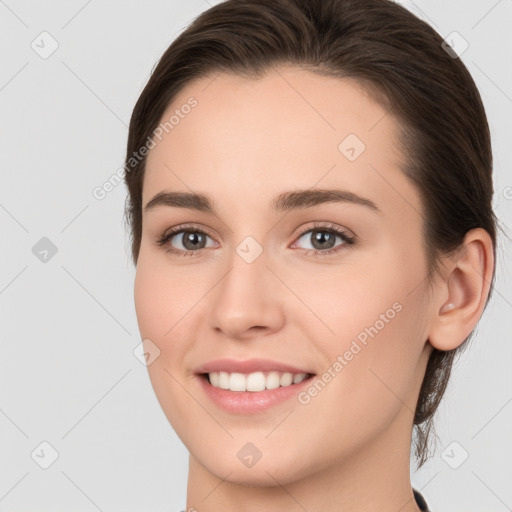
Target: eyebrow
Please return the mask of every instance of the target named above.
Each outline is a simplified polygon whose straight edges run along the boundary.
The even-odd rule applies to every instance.
[[[284,192],[275,197],[271,203],[271,210],[276,213],[299,209],[307,208],[326,203],[349,203],[364,206],[378,213],[382,213],[376,204],[369,199],[356,194],[350,191],[338,189],[301,189],[293,191]],[[156,194],[146,205],[144,210],[148,211],[160,206],[175,207],[189,209],[216,215],[215,209],[213,205],[213,200],[206,194],[174,191],[170,192],[163,191]]]

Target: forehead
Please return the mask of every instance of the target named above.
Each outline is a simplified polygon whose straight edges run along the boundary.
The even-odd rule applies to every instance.
[[[161,118],[161,134],[148,155],[143,192],[144,204],[155,194],[165,189],[194,190],[233,199],[243,194],[248,202],[263,201],[273,191],[312,187],[343,186],[363,195],[382,196],[384,184],[390,200],[398,193],[392,186],[409,187],[408,193],[414,196],[415,192],[400,171],[402,156],[397,148],[398,125],[393,116],[353,80],[322,76],[300,68],[280,67],[255,80],[222,73],[191,81],[174,99]]]

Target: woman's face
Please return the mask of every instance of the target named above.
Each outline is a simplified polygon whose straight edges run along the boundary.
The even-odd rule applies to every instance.
[[[197,463],[213,475],[234,482],[268,485],[285,484],[358,457],[398,450],[408,462],[413,414],[431,346],[426,342],[433,308],[427,293],[426,260],[422,239],[422,208],[417,190],[399,169],[401,157],[396,144],[397,126],[391,115],[349,80],[323,77],[294,67],[282,67],[255,81],[224,74],[192,82],[177,96],[162,118],[162,124],[175,116],[155,139],[156,145],[149,151],[143,188],[143,230],[135,282],[135,305],[141,336],[150,355],[149,376],[163,411]],[[210,202],[192,200],[189,194],[206,195]],[[157,242],[177,226],[176,233],[161,244]],[[158,194],[181,194],[178,198],[160,196],[145,208]]]

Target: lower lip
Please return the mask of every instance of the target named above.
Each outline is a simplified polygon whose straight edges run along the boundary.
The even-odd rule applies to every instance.
[[[251,414],[261,412],[297,396],[302,389],[310,384],[312,377],[306,379],[299,383],[273,389],[256,392],[237,392],[215,387],[210,384],[206,376],[200,375],[198,378],[203,389],[206,394],[215,404],[228,412],[242,414]]]

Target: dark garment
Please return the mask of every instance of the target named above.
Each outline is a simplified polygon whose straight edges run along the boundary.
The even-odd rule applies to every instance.
[[[418,506],[421,511],[430,512],[430,510],[425,500],[419,491],[418,491],[414,489],[413,490],[414,497]]]

